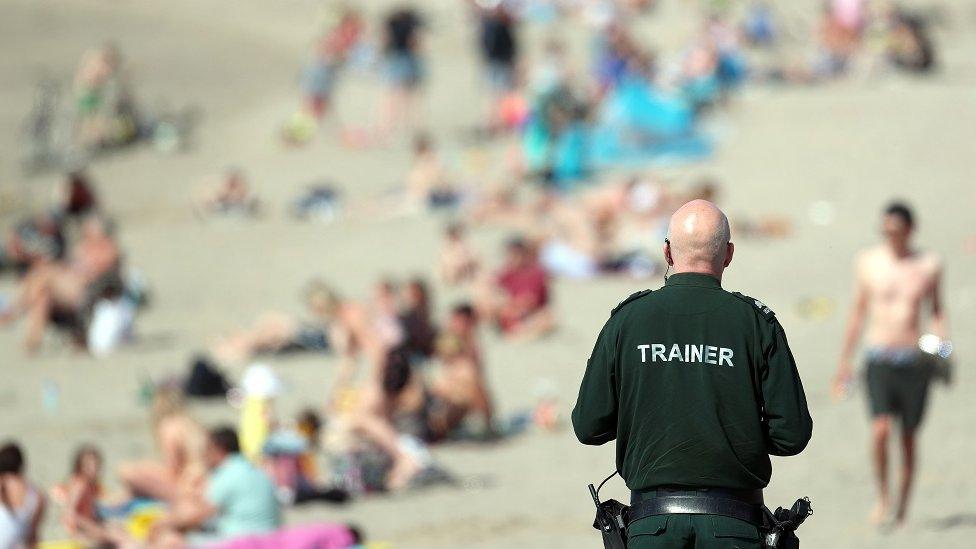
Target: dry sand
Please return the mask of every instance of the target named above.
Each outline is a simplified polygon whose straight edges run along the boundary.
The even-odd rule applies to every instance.
[[[976,188],[972,181],[976,136],[976,6],[963,0],[949,3],[949,24],[938,33],[944,70],[929,79],[890,77],[804,89],[747,89],[719,119],[725,133],[713,161],[673,172],[682,178],[709,173],[723,181],[722,203],[732,215],[782,214],[793,218],[796,233],[789,239],[765,242],[740,240],[725,286],[760,298],[775,310],[788,333],[804,379],[815,422],[813,442],[799,458],[777,459],[767,501],[784,504],[801,495],[810,495],[817,513],[802,531],[805,547],[966,547],[976,535],[976,489],[972,463],[975,380],[969,373],[975,354],[966,337],[976,329],[976,257],[972,250]],[[296,105],[296,74],[313,32],[320,3],[307,0],[252,2],[173,0],[168,2],[0,0],[0,192],[8,201],[3,220],[11,221],[19,205],[47,197],[55,175],[24,179],[18,171],[17,127],[30,104],[33,83],[42,68],[67,80],[83,50],[112,37],[130,61],[139,96],[153,105],[199,105],[205,114],[191,153],[165,157],[143,147],[99,160],[90,169],[109,210],[118,216],[127,260],[151,280],[154,304],[139,320],[140,343],[102,361],[79,356],[52,340],[36,360],[21,352],[22,327],[0,331],[0,438],[14,437],[27,445],[31,475],[47,485],[63,478],[72,449],[81,441],[95,440],[107,455],[109,471],[123,461],[151,453],[144,409],[137,406],[138,385],[145,376],[181,372],[190,354],[215,336],[270,308],[298,311],[297,288],[312,275],[326,276],[352,296],[364,297],[377,276],[429,273],[443,219],[346,219],[330,225],[299,224],[286,219],[283,206],[310,180],[326,176],[360,199],[395,184],[407,164],[407,147],[402,143],[381,150],[351,151],[338,147],[333,133],[298,151],[281,148],[274,131]],[[831,403],[827,391],[838,353],[854,251],[875,241],[878,208],[896,195],[916,204],[920,219],[919,241],[947,258],[946,300],[957,345],[958,383],[950,390],[936,389],[922,441],[921,461],[911,521],[902,531],[882,535],[865,524],[873,493],[867,450],[867,423],[862,395],[840,403]],[[438,459],[469,482],[465,487],[365,499],[343,509],[312,506],[289,512],[289,521],[353,520],[375,539],[394,541],[397,547],[598,547],[586,486],[612,469],[613,447],[583,448],[567,429],[554,434],[531,433],[496,446],[445,446],[434,449]],[[555,286],[561,330],[542,342],[507,345],[486,334],[489,374],[503,413],[531,405],[538,380],[552,380],[568,415],[592,341],[612,305],[634,290],[659,282],[605,281],[586,283],[562,281]],[[450,139],[478,118],[478,79],[471,33],[458,0],[431,1],[432,80],[425,108],[449,158],[460,166],[469,155]],[[202,178],[232,163],[243,168],[274,211],[255,223],[200,223],[189,214],[189,195]],[[336,362],[310,357],[271,361],[291,388],[280,409],[285,416],[307,403],[321,402],[329,387]],[[642,38],[672,51],[691,24],[691,2],[666,2],[661,17],[642,24]],[[374,79],[354,77],[338,93],[344,121],[367,122],[378,94]],[[800,299],[823,296],[837,306],[823,321],[803,319],[795,310]],[[806,210],[818,199],[833,203],[837,217],[826,227],[810,223]],[[60,386],[60,409],[45,413],[40,394],[46,379]],[[502,233],[487,229],[474,234],[475,243],[495,257]],[[205,422],[234,419],[227,406],[211,405],[196,408]],[[561,25],[561,32],[580,53],[586,41],[577,25]],[[44,532],[55,537],[63,531],[51,516]],[[440,311],[457,295],[438,290]],[[498,147],[488,150],[490,166],[502,163]],[[536,52],[545,32],[527,31]],[[605,493],[625,499],[619,481]],[[800,13],[810,13],[818,2],[806,1]],[[8,295],[14,285],[6,278],[0,290]]]

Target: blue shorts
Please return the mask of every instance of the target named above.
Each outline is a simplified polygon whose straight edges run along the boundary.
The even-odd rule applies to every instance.
[[[385,69],[385,78],[389,83],[399,87],[408,88],[415,88],[423,81],[424,75],[424,70],[423,65],[418,56],[410,53],[396,53],[390,55],[387,59]]]

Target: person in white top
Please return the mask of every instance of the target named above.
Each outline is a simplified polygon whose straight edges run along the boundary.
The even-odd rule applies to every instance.
[[[23,547],[34,547],[38,541],[38,529],[43,518],[46,505],[44,497],[23,475],[24,463],[23,453],[16,443],[6,443],[0,449],[0,549],[17,549]]]

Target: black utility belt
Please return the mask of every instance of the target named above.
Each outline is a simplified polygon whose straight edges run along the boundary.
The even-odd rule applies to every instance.
[[[717,488],[656,487],[631,493],[631,505],[627,506],[614,499],[600,501],[599,489],[618,473],[614,472],[595,489],[591,483],[588,487],[597,511],[593,526],[601,532],[605,549],[626,549],[628,525],[636,521],[650,516],[680,514],[715,515],[741,520],[756,526],[763,536],[763,547],[779,549],[799,549],[799,541],[794,532],[813,512],[808,498],[800,498],[790,509],[778,508],[772,513],[763,504],[762,490],[736,490]]]
[[[635,521],[652,516],[674,514],[694,514],[719,515],[747,522],[760,528],[764,526],[764,508],[761,502],[761,491],[759,503],[753,503],[740,498],[726,497],[704,491],[674,491],[662,494],[658,493],[649,498],[645,492],[638,497],[632,497],[632,504],[623,517],[627,526]]]

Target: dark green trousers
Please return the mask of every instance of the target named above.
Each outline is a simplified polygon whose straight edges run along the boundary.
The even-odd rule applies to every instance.
[[[628,549],[761,549],[762,545],[761,535],[757,527],[747,522],[723,516],[709,515],[674,514],[646,517],[628,525]]]

